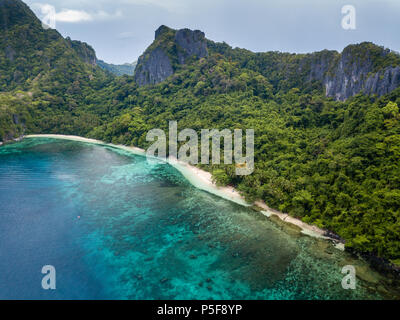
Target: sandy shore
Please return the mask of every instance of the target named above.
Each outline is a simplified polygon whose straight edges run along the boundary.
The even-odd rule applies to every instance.
[[[193,185],[197,188],[201,189],[233,202],[237,203],[244,206],[251,206],[239,193],[239,192],[232,187],[218,187],[212,180],[212,175],[208,172],[178,160],[170,157],[167,162],[181,172],[184,177]],[[336,243],[335,247],[342,250],[344,249],[344,244],[340,243],[335,239],[325,236],[325,231],[315,226],[304,223],[300,220],[278,211],[270,208],[262,201],[258,201],[253,204],[261,209],[261,213],[268,217],[272,215],[279,217],[283,221],[287,223],[292,224],[301,228],[303,234],[324,239],[332,240]],[[145,150],[140,148],[121,145],[116,145],[103,142],[103,141],[76,136],[52,134],[41,134],[37,135],[28,135],[24,138],[51,138],[78,141],[114,147],[139,155],[146,156]]]

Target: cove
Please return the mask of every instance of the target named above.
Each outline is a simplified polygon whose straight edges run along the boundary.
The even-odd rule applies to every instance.
[[[396,298],[396,293],[380,275],[369,269],[365,263],[333,248],[330,243],[303,235],[295,229],[267,218],[259,212],[193,187],[173,166],[147,162],[145,157],[110,147],[74,141],[38,138],[0,147],[0,272],[1,278],[0,299],[375,299]],[[346,265],[355,265],[357,272],[357,290],[344,290],[341,285],[343,275],[340,270]],[[57,290],[43,290],[41,286],[43,265],[53,265],[57,272]]]

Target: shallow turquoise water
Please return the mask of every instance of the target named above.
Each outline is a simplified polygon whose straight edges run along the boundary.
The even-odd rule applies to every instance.
[[[255,299],[367,299],[380,298],[373,285],[358,279],[357,290],[343,290],[341,268],[353,260],[329,244],[286,229],[258,213],[195,188],[189,184],[177,170],[168,165],[147,163],[146,159],[117,149],[78,142],[40,138],[26,139],[20,143],[0,147],[0,299]],[[41,267],[52,264],[57,270],[57,289],[48,291],[41,288]]]

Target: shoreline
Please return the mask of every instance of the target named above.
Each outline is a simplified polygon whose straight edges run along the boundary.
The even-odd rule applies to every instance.
[[[312,225],[306,223],[285,213],[280,212],[274,209],[269,208],[265,202],[261,201],[257,201],[250,205],[239,192],[234,188],[229,186],[219,187],[213,182],[211,173],[179,160],[175,158],[170,157],[165,161],[178,170],[194,187],[211,193],[225,199],[236,203],[243,206],[249,207],[253,205],[260,209],[260,213],[267,217],[275,216],[286,223],[294,225],[300,228],[302,234],[321,239],[333,241],[335,248],[344,251],[344,244],[331,236],[327,235],[327,231]],[[117,148],[137,155],[146,156],[145,150],[137,147],[133,147],[108,143],[99,140],[70,135],[50,134],[25,135],[23,138],[48,138],[83,142]]]

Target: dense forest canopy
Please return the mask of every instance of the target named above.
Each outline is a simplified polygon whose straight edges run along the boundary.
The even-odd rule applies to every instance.
[[[336,233],[346,241],[346,247],[374,254],[400,264],[400,88],[381,96],[358,93],[343,102],[328,96],[322,82],[314,79],[305,81],[312,65],[326,60],[326,73],[335,72],[333,66],[339,57],[339,53],[327,50],[311,55],[298,55],[278,52],[256,53],[207,40],[208,55],[200,59],[188,59],[182,64],[176,59],[177,49],[169,32],[155,45],[164,45],[168,56],[174,57],[173,74],[160,84],[138,87],[133,76],[113,76],[92,63],[91,48],[85,44],[65,39],[55,30],[44,30],[38,20],[21,1],[0,0],[0,141],[6,141],[24,134],[37,133],[73,134],[99,139],[113,143],[146,147],[146,133],[153,128],[167,129],[169,120],[178,120],[179,130],[186,128],[255,129],[255,172],[249,176],[236,176],[234,166],[217,165],[201,166],[212,173],[218,184],[235,186],[249,201],[264,200],[269,206]],[[350,46],[346,50],[361,63],[367,58],[373,71],[400,65],[400,56],[370,43]]]

